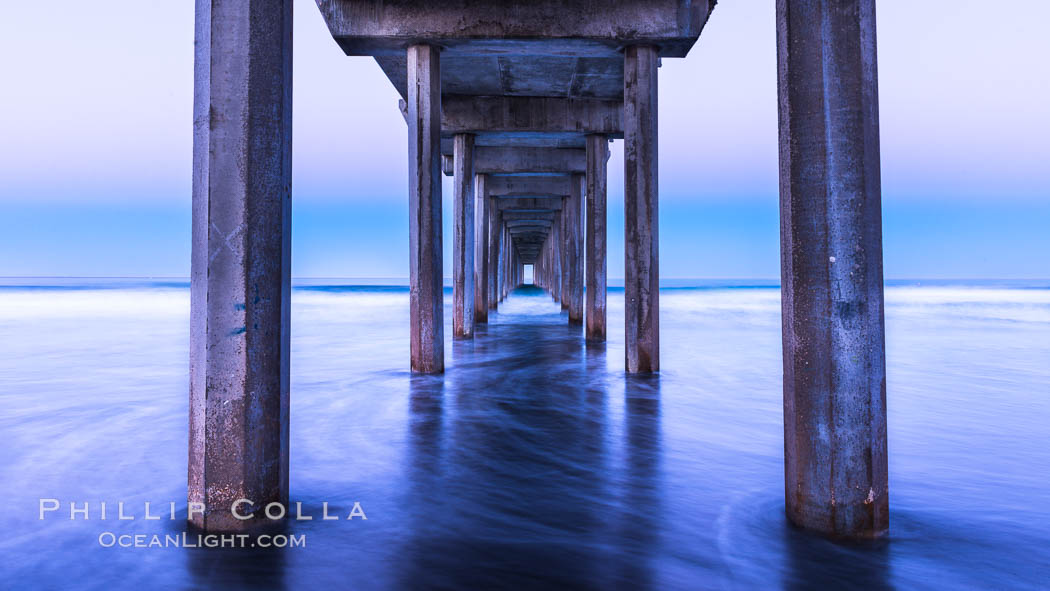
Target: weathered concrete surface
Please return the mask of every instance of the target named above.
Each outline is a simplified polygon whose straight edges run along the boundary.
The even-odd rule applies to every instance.
[[[474,302],[475,324],[482,324],[487,323],[488,315],[488,282],[487,278],[488,268],[488,236],[489,226],[488,217],[494,213],[488,208],[489,200],[487,192],[487,174],[475,174],[475,248],[474,273],[475,295]]]
[[[473,136],[468,134],[457,134],[454,139],[455,145],[453,185],[454,189],[453,290],[453,337],[472,338],[474,331],[474,252],[475,213],[473,155]]]
[[[580,174],[574,174],[571,183],[572,194],[566,201],[566,234],[565,247],[567,251],[567,273],[568,279],[566,283],[568,292],[567,302],[568,318],[569,324],[578,325],[583,324],[584,272],[584,253],[582,219],[583,198],[582,194],[584,175]]]
[[[780,127],[780,165],[786,505],[788,518],[800,527],[850,539],[885,536],[889,525],[888,500],[880,164],[874,0],[845,0],[838,2],[781,1],[777,3],[778,75]]]
[[[657,52],[653,47],[631,46],[625,51],[625,98],[624,109],[625,131],[625,272],[626,368],[629,373],[646,373],[659,371],[659,280],[658,195]]]
[[[586,165],[584,149],[575,149],[482,146],[474,149],[474,169],[477,174],[548,173],[554,174],[559,173],[584,172]],[[453,175],[453,159],[451,153],[443,154],[443,168],[446,175]]]
[[[498,300],[500,303],[504,300],[506,293],[506,276],[507,262],[506,264],[508,245],[508,238],[505,226],[501,225],[500,228],[499,251],[497,278]]]
[[[488,208],[490,212],[488,219],[488,270],[487,303],[490,310],[496,309],[498,302],[498,284],[497,279],[500,235],[502,226],[501,209],[496,205],[497,199],[489,197]]]
[[[475,147],[514,148],[576,149],[585,149],[585,135],[579,132],[491,132],[491,133],[476,134]],[[442,153],[450,154],[452,149],[452,141],[450,137],[442,137]]]
[[[561,279],[559,293],[559,300],[562,310],[567,310],[569,306],[568,300],[570,295],[569,280],[569,268],[571,264],[569,260],[569,247],[567,243],[569,239],[569,219],[571,215],[572,206],[570,196],[566,201],[559,219],[559,223],[558,232],[559,240],[557,245],[560,258]]]
[[[451,95],[514,96],[622,99],[623,84],[622,71],[622,56],[611,53],[603,57],[592,57],[572,55],[550,55],[540,56],[535,53],[513,53],[519,51],[545,51],[555,43],[534,43],[523,44],[503,43],[504,52],[498,55],[466,56],[453,51],[447,54],[451,69],[443,68],[449,74],[443,78],[443,91]],[[374,56],[377,63],[403,96],[404,88],[396,80],[396,69],[404,67],[403,56],[383,54]]]
[[[292,101],[292,11],[290,2],[249,3],[241,0],[196,1],[194,101],[190,381],[188,501],[204,505],[204,515],[193,515],[193,524],[208,531],[239,531],[266,523],[262,516],[244,521],[233,518],[230,508],[236,499],[249,498],[254,504],[241,507],[242,513],[259,512],[270,502],[288,503],[289,346]]]
[[[571,194],[571,179],[569,175],[549,176],[498,176],[492,175],[489,180],[488,187],[489,194],[494,197],[561,196],[567,196]]]
[[[586,327],[585,334],[587,341],[604,342],[606,337],[607,259],[607,163],[609,158],[608,139],[601,135],[592,135],[587,137],[586,197],[585,266],[585,311]]]
[[[407,49],[408,97],[410,254],[411,366],[413,371],[424,373],[439,373],[444,372],[442,246],[442,195],[440,161],[440,142],[441,80],[438,48],[427,45],[412,45]]]
[[[555,218],[556,214],[552,211],[529,211],[505,210],[504,215],[505,223],[512,226],[515,222],[523,221],[544,222],[548,228]]]
[[[523,132],[563,132],[596,133],[618,136],[623,134],[622,101],[616,100],[552,97],[444,95],[442,127],[445,134],[466,133]]]
[[[550,212],[556,212],[562,210],[564,199],[561,197],[501,197],[497,198],[491,197],[490,205],[502,211],[513,210],[519,212],[528,212],[532,213],[537,212],[543,213]]]
[[[512,266],[512,247],[510,233],[504,224],[503,229],[503,278],[502,295],[501,300],[506,298],[509,294],[511,283],[511,278],[510,273]]]
[[[420,0],[317,0],[318,5],[333,36],[348,55],[396,54],[413,40],[440,44],[452,56],[475,55],[479,56],[520,53],[543,57],[571,55],[612,58],[624,44],[643,44],[661,47],[661,56],[684,57],[696,40],[714,5],[714,0],[645,0],[641,1],[563,0],[506,0],[495,2],[460,0],[437,3]]]
[[[552,228],[549,242],[552,253],[551,260],[551,280],[552,296],[555,301],[560,303],[562,299],[561,295],[563,290],[563,271],[564,263],[562,255],[563,234],[563,230],[565,211],[564,207],[559,213],[559,216]]]

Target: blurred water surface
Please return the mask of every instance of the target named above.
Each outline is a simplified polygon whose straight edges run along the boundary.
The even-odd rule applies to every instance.
[[[875,545],[838,545],[793,530],[783,518],[782,429],[779,289],[768,282],[682,282],[661,292],[662,372],[658,378],[628,379],[623,372],[623,289],[609,291],[609,343],[589,348],[550,298],[535,288],[518,290],[472,341],[447,341],[444,377],[411,376],[408,367],[408,295],[406,287],[355,286],[326,281],[302,282],[293,291],[291,442],[291,497],[316,519],[291,523],[291,533],[306,534],[307,547],[268,551],[168,548],[104,548],[97,543],[100,532],[178,534],[182,520],[143,521],[143,502],[185,513],[189,287],[182,281],[9,279],[0,283],[0,438],[4,443],[0,585],[15,588],[153,589],[158,588],[553,588],[560,587],[657,589],[844,588],[1045,589],[1050,577],[1050,285],[1045,282],[898,283],[886,289],[891,510],[891,540]],[[135,521],[98,520],[99,501],[127,503]],[[320,521],[322,502],[343,516],[359,501],[368,520]],[[91,502],[91,520],[69,521],[67,502]],[[60,498],[63,510],[38,520],[39,498]]]

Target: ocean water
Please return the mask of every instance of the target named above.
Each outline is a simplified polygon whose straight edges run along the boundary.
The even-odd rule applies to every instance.
[[[623,372],[623,291],[609,290],[609,343],[588,348],[550,297],[533,288],[512,294],[471,343],[447,339],[444,377],[411,376],[408,367],[408,292],[404,287],[356,286],[320,281],[299,284],[292,293],[291,498],[316,519],[291,522],[288,533],[305,535],[306,547],[271,549],[102,547],[100,533],[176,535],[184,531],[187,444],[188,286],[180,280],[5,280],[0,286],[0,481],[3,485],[0,587],[109,589],[256,588],[323,589],[459,588],[802,589],[1046,589],[1050,584],[1050,282],[896,282],[886,288],[891,529],[888,542],[840,545],[794,530],[783,518],[780,291],[770,282],[679,282],[661,293],[662,371],[658,378],[628,379]],[[343,517],[359,502],[368,520],[321,520],[322,503]],[[89,519],[69,520],[68,502],[89,502]],[[40,498],[60,499],[60,510],[39,519]],[[136,520],[115,520],[112,513],[120,500]],[[144,520],[143,506],[148,500],[165,519]],[[167,519],[168,502],[176,502],[180,519]],[[99,519],[99,502],[109,502],[109,520]]]

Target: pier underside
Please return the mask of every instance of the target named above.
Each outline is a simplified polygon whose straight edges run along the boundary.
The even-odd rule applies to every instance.
[[[445,371],[441,174],[453,177],[453,339],[471,339],[505,297],[524,281],[524,265],[533,265],[535,284],[550,293],[589,344],[606,340],[608,142],[623,140],[625,247],[624,332],[625,368],[628,374],[656,374],[660,366],[658,76],[661,59],[686,57],[711,15],[716,0],[538,0],[429,2],[422,0],[316,0],[333,38],[346,55],[372,57],[398,92],[408,140],[411,371],[427,375]],[[848,538],[880,537],[888,528],[877,84],[873,0],[781,0],[777,5],[780,141],[786,503],[790,520],[806,528]],[[194,223],[190,473],[190,499],[208,507],[198,526],[218,530],[245,527],[220,514],[230,495],[251,494],[261,503],[287,501],[289,241],[291,178],[291,10],[288,2],[198,1],[194,155]]]

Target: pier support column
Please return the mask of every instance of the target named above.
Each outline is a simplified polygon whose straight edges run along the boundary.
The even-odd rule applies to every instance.
[[[571,185],[571,193],[566,203],[567,213],[567,237],[566,244],[567,250],[568,322],[572,325],[579,325],[583,324],[584,270],[583,239],[582,233],[583,199],[582,193],[584,178],[583,174],[573,174]]]
[[[410,268],[411,369],[423,373],[442,373],[444,368],[443,319],[442,211],[440,144],[441,85],[439,48],[418,43],[407,49],[407,64],[409,160]]]
[[[488,232],[488,265],[487,290],[488,306],[491,311],[497,309],[499,299],[498,292],[498,264],[501,221],[501,214],[496,205],[495,198],[489,197]]]
[[[501,302],[505,299],[506,293],[507,249],[507,232],[505,226],[501,226],[500,239],[500,255],[499,278],[499,301]]]
[[[504,224],[503,231],[503,255],[502,259],[503,265],[503,275],[501,301],[506,299],[509,294],[510,288],[511,258],[511,235],[508,227]]]
[[[586,195],[585,264],[586,281],[585,300],[586,338],[591,341],[602,342],[606,341],[607,253],[607,163],[609,156],[608,141],[605,135],[589,135],[586,139]]]
[[[488,208],[487,181],[487,174],[478,174],[475,178],[475,248],[474,271],[474,311],[476,324],[482,324],[487,323],[488,313],[488,302],[487,298],[488,290],[487,272],[488,250],[488,217],[490,213]]]
[[[196,2],[192,215],[191,300],[188,498],[191,507],[203,507],[203,513],[190,512],[192,524],[211,532],[240,531],[263,524],[262,509],[270,503],[288,504],[290,238],[292,141],[292,2],[200,1]],[[252,502],[238,507],[242,514],[259,514],[254,519],[239,521],[230,513],[233,502],[243,498]]]
[[[475,211],[473,161],[474,136],[470,134],[455,134],[453,141],[454,223],[453,258],[453,294],[454,300],[453,337],[472,338],[474,330],[474,302],[475,298],[474,265]]]
[[[786,515],[801,527],[837,537],[874,539],[888,532],[887,455],[879,130],[876,57],[875,0],[812,2],[781,0],[777,8],[784,390]]]
[[[570,232],[571,225],[570,220],[571,215],[570,208],[571,197],[567,197],[564,201],[563,206],[559,229],[560,233],[559,248],[561,268],[562,269],[560,293],[560,302],[562,310],[568,310],[571,291],[569,283],[570,279],[571,255],[571,248],[569,243],[571,239]]]
[[[625,271],[626,369],[628,373],[647,373],[659,370],[658,151],[657,98],[658,56],[656,48],[651,46],[629,46],[625,51],[624,134],[625,158]]]
[[[555,302],[561,302],[563,289],[563,262],[563,234],[565,210],[563,205],[563,209],[559,211],[557,218],[551,229],[551,257],[553,274],[552,281],[552,296]]]
[[[504,296],[505,268],[505,230],[502,224],[499,228],[497,266],[497,304],[503,301]]]

